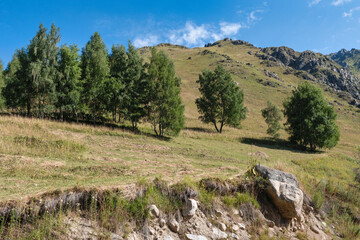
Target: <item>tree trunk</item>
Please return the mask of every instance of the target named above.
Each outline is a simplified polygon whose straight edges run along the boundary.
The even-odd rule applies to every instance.
[[[213,123],[215,127],[215,129],[216,129],[219,134],[220,132],[216,124],[216,121],[213,122]]]

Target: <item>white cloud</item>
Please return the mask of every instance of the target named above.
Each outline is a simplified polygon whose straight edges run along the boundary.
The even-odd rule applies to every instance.
[[[353,1],[351,0],[335,0],[331,3],[334,7],[335,6],[343,5],[345,3]]]
[[[220,29],[223,35],[233,35],[237,34],[240,28],[242,27],[240,23],[233,23],[221,22],[220,25]]]
[[[241,23],[236,23],[220,22],[218,27],[213,25],[207,25],[203,24],[201,25],[197,25],[189,20],[184,26],[186,27],[171,31],[168,37],[170,42],[176,44],[184,44],[188,46],[199,46],[204,44],[209,41],[213,40],[217,40],[221,39],[225,37],[230,37],[236,35],[242,27]]]
[[[256,16],[255,14],[260,13],[265,11],[262,10],[254,10],[256,11],[251,11],[248,18],[248,22],[251,23],[261,20],[261,18]]]
[[[360,6],[353,8],[348,11],[349,12],[344,12],[343,15],[345,17],[350,17],[350,19],[353,15],[353,13],[360,10]]]
[[[171,31],[169,38],[172,43],[178,44],[195,45],[203,44],[203,41],[211,36],[211,33],[207,30],[208,28],[203,24],[199,26],[190,21],[186,22],[185,27],[177,30]]]
[[[141,38],[139,38],[139,37],[134,40],[134,46],[137,48],[147,46],[152,46],[160,42],[158,36],[152,35],[148,35],[148,36]]]
[[[309,7],[313,7],[311,6],[316,5],[320,3],[322,1],[320,0],[314,0],[309,3]]]

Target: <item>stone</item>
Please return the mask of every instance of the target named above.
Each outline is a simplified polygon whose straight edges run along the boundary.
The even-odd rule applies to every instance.
[[[159,224],[160,227],[163,228],[165,226],[166,222],[164,219],[160,219]]]
[[[273,228],[275,225],[275,223],[273,221],[269,220],[266,221],[268,226],[269,227]]]
[[[169,236],[165,236],[164,239],[165,240],[174,240],[171,236],[167,235]]]
[[[212,238],[216,240],[223,240],[227,239],[228,235],[224,232],[222,231],[218,228],[215,227],[211,230],[213,230],[212,233]]]
[[[242,223],[238,223],[238,225],[241,230],[245,230],[246,226]]]
[[[186,234],[185,235],[186,239],[189,240],[207,240],[207,238],[201,235]]]
[[[226,231],[226,227],[227,228],[225,224],[223,223],[219,223],[219,226],[220,230],[225,231]]]
[[[170,220],[169,225],[170,230],[171,230],[176,233],[178,233],[179,229],[180,231],[180,226],[178,222],[177,223],[176,219],[172,218],[174,219]]]
[[[234,215],[239,215],[239,210],[235,209],[234,208],[232,212],[233,214]]]
[[[234,233],[230,233],[232,234],[230,235],[232,239],[240,240],[240,237]]]
[[[269,183],[268,187],[266,189],[266,194],[270,197],[282,216],[291,219],[300,216],[302,208],[303,202],[303,192],[299,187],[299,183],[296,178],[293,174],[287,173],[277,170],[265,167],[265,166],[256,165],[256,171],[260,173],[263,178],[268,179]]]
[[[216,208],[215,213],[217,217],[222,217],[223,215],[222,211],[221,211],[217,209]]]
[[[149,213],[151,217],[158,217],[160,213],[159,209],[155,206],[157,205],[150,205],[149,208]]]
[[[239,230],[241,228],[237,225],[235,223],[232,227],[232,230],[235,232]]]
[[[196,211],[198,208],[197,202],[193,199],[189,199],[186,201],[186,205],[184,210],[183,211],[183,216],[186,217],[191,217],[195,215]]]
[[[314,233],[319,234],[319,229],[317,229],[317,227],[313,225],[310,225],[310,228]]]

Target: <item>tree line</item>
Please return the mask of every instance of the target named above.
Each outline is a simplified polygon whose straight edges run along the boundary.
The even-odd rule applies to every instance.
[[[0,61],[0,106],[5,106],[15,112],[42,118],[72,119],[96,122],[103,122],[110,117],[114,123],[124,119],[131,122],[132,129],[136,130],[140,121],[150,122],[156,135],[162,136],[166,134],[177,135],[185,126],[184,107],[180,95],[181,79],[176,77],[174,65],[165,53],[152,48],[149,62],[145,63],[129,40],[127,49],[122,45],[113,45],[110,54],[99,33],[95,32],[82,50],[80,55],[77,45],[64,45],[59,48],[60,30],[53,24],[49,31],[41,24],[38,31],[28,46],[17,50],[4,72]],[[312,150],[319,148],[333,148],[339,140],[339,131],[335,122],[336,114],[333,108],[325,101],[321,91],[306,81],[293,91],[293,95],[283,103],[283,111],[270,102],[261,112],[268,126],[267,133],[277,139],[281,128],[282,111],[286,117],[285,130],[289,133],[291,141],[304,147],[308,147]],[[240,122],[246,118],[247,108],[243,106],[244,94],[230,75],[220,64],[214,71],[204,70],[197,81],[201,95],[195,102],[202,122],[212,124],[218,133],[222,133],[224,125],[240,128]]]
[[[127,49],[122,45],[113,45],[110,54],[99,33],[95,32],[82,50],[80,55],[77,45],[64,45],[59,48],[60,36],[60,30],[53,23],[49,31],[40,23],[39,29],[29,45],[16,51],[11,61],[0,78],[0,86],[2,90],[2,100],[7,108],[14,112],[41,118],[55,118],[63,120],[77,120],[92,121],[93,123],[105,121],[106,116],[110,116],[114,122],[123,119],[130,121],[133,129],[137,129],[138,121],[145,120],[153,124],[154,131],[157,135],[172,134],[177,135],[184,126],[184,106],[181,101],[180,92],[181,79],[175,76],[174,65],[164,52],[157,52],[155,48],[152,49],[149,63],[145,63],[129,40]]]

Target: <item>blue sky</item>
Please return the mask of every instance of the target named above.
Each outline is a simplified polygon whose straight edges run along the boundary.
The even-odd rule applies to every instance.
[[[5,65],[11,58],[16,49],[26,46],[37,31],[40,21],[48,28],[54,22],[61,30],[61,44],[73,43],[82,48],[95,31],[99,31],[109,49],[113,44],[126,44],[129,39],[138,47],[166,42],[185,45],[189,47],[202,46],[206,43],[215,41],[227,37],[249,41],[256,46],[262,47],[286,45],[298,51],[311,50],[324,53],[336,52],[342,48],[360,48],[360,0],[215,0],[203,0],[141,1],[114,1],[72,0],[54,1],[34,0],[30,1],[10,0],[0,0],[0,58]]]

